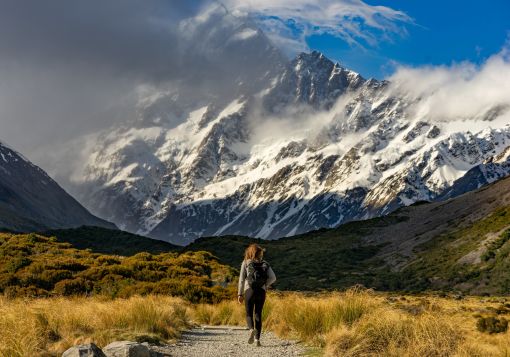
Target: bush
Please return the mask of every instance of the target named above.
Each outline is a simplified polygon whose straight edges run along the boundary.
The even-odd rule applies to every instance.
[[[29,258],[21,256],[17,256],[8,261],[6,265],[6,270],[11,273],[15,273],[20,269],[26,266],[30,265],[31,261]]]
[[[489,317],[479,317],[476,325],[478,330],[478,331],[491,334],[498,333],[502,333],[508,331],[508,322],[504,317],[499,318],[497,317],[491,316]]]
[[[77,278],[75,279],[66,279],[59,282],[55,285],[54,291],[59,295],[67,296],[72,295],[83,295],[88,293],[92,291],[94,286],[92,282],[84,280],[83,278]]]
[[[99,265],[111,265],[118,264],[120,263],[120,259],[116,257],[101,255],[96,259],[96,263]]]
[[[233,269],[220,264],[210,253],[203,252],[175,253],[163,253],[156,255],[148,253],[139,253],[130,257],[112,256],[93,253],[89,250],[74,250],[69,244],[56,242],[54,239],[35,234],[21,235],[0,233],[0,290],[13,297],[20,296],[75,295],[90,295],[99,294],[111,297],[156,294],[181,296],[192,302],[217,302],[230,297],[235,275]],[[217,282],[229,282],[221,287]]]

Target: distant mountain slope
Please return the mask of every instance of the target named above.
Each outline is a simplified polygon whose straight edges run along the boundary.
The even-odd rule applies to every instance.
[[[386,216],[363,221],[350,222],[335,229],[324,229],[275,241],[268,241],[237,236],[200,238],[186,248],[193,250],[208,250],[225,262],[235,267],[240,265],[244,248],[251,242],[257,242],[267,248],[267,257],[279,277],[278,287],[282,289],[305,290],[341,288],[359,283],[380,289],[417,290],[458,290],[473,293],[510,293],[510,176],[480,189],[446,201],[429,203],[420,203],[400,209]]]
[[[53,228],[60,228],[77,227],[83,225],[98,226],[115,229],[115,225],[92,215],[72,197],[67,193],[41,169],[30,162],[14,150],[0,143],[0,228],[16,231],[38,231]]]

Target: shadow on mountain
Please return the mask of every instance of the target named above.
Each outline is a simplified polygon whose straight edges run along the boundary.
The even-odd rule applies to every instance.
[[[341,222],[348,222],[359,218],[367,212],[362,205],[368,191],[363,188],[354,188],[341,195],[333,193],[325,193],[308,200],[299,199],[289,195],[289,199],[264,202],[254,207],[248,206],[241,202],[246,202],[244,195],[248,190],[241,190],[235,194],[221,199],[200,201],[182,206],[172,206],[169,210],[165,219],[158,224],[150,233],[151,237],[168,241],[180,245],[185,245],[200,237],[209,236],[244,235],[248,232],[257,232],[256,236],[271,240],[303,233],[325,227],[335,227]]]

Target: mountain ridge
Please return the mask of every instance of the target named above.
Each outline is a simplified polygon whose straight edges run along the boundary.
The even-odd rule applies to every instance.
[[[51,228],[63,228],[79,226],[84,224],[95,225],[115,229],[115,225],[96,217],[91,214],[64,190],[40,168],[33,164],[20,154],[8,146],[0,142],[0,228],[15,231],[39,231]]]

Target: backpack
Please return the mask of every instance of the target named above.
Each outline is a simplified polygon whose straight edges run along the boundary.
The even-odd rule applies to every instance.
[[[246,267],[247,273],[247,277],[248,285],[253,289],[260,288],[264,287],[268,279],[268,273],[269,265],[266,261],[258,262],[252,260],[248,263]]]

